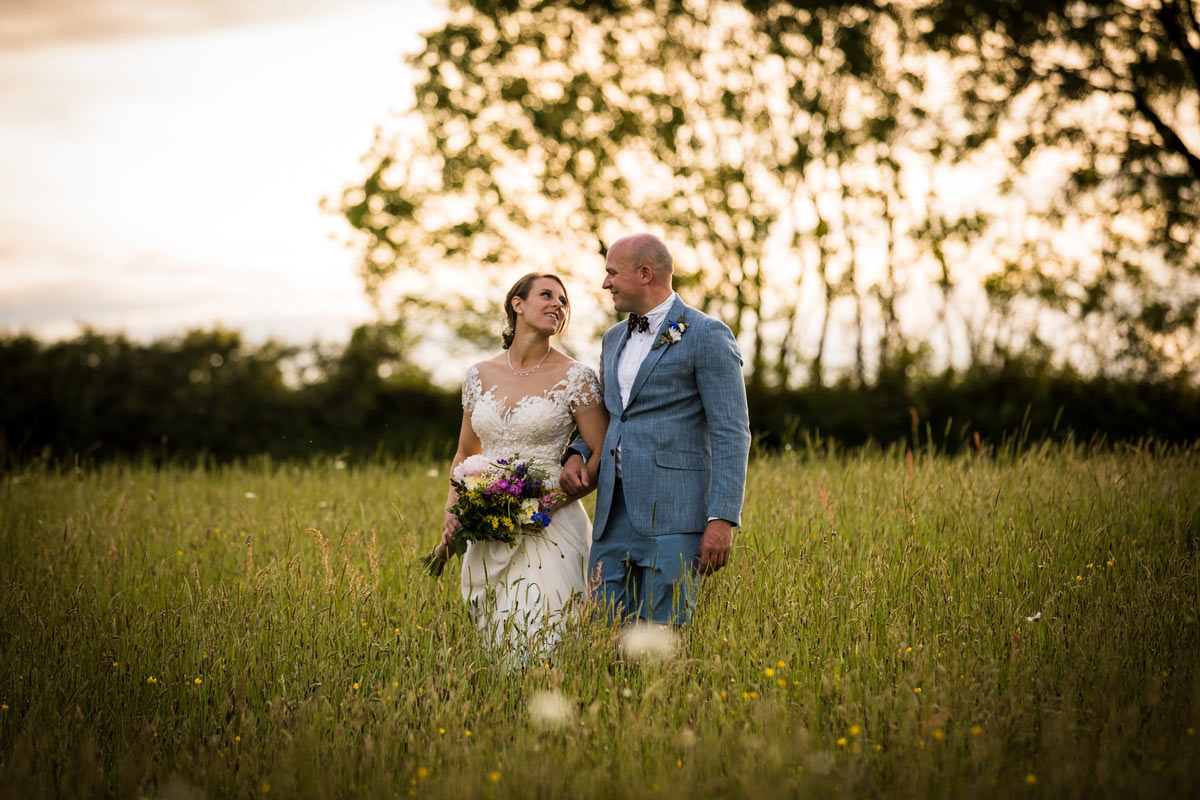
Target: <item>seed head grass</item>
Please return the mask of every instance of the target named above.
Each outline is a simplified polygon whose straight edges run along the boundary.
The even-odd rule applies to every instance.
[[[693,625],[653,652],[590,620],[572,626],[549,658],[519,669],[490,653],[460,604],[456,575],[430,580],[416,562],[438,539],[446,487],[431,463],[280,464],[264,459],[216,469],[107,465],[85,470],[40,468],[0,477],[0,522],[6,555],[0,560],[0,796],[248,796],[647,797],[841,795],[858,797],[1004,795],[1147,797],[1200,795],[1196,725],[1200,720],[1200,585],[1195,556],[1200,527],[1200,451],[1192,449],[1093,449],[1064,444],[980,457],[869,448],[852,452],[815,447],[752,460],[742,527],[729,565],[702,585]]]

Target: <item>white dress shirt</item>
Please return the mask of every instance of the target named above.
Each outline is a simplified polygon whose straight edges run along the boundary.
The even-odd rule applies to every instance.
[[[631,333],[619,357],[617,365],[617,378],[623,406],[628,405],[633,384],[641,366],[657,338],[658,331],[678,296],[674,291],[665,301],[649,311],[646,315],[650,321],[648,331]],[[621,443],[618,441],[615,463],[617,475],[621,475]]]

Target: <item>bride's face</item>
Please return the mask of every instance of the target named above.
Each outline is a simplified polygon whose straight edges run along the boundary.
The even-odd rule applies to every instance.
[[[514,298],[514,304],[518,317],[518,324],[523,320],[525,325],[547,335],[553,335],[559,332],[565,319],[567,300],[564,290],[558,282],[549,278],[538,278],[531,286],[527,298]]]

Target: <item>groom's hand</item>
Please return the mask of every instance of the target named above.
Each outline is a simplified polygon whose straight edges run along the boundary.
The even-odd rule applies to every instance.
[[[708,575],[722,568],[727,562],[733,539],[732,524],[728,521],[721,519],[714,519],[708,522],[702,537],[698,572],[703,575]]]
[[[568,495],[577,495],[584,494],[591,489],[586,462],[579,454],[573,453],[564,464],[559,481],[560,486]]]

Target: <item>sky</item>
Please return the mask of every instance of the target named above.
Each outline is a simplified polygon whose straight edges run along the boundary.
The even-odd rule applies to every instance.
[[[349,226],[319,205],[364,176],[361,160],[380,125],[386,130],[410,104],[412,79],[402,56],[421,47],[420,33],[439,26],[445,12],[428,0],[0,0],[0,333],[28,332],[46,340],[74,337],[85,325],[143,340],[216,326],[239,330],[251,341],[344,341],[355,325],[374,317],[358,280]]]

